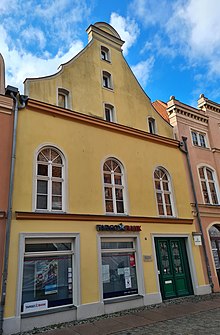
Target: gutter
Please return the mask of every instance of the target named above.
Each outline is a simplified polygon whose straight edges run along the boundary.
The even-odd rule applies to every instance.
[[[4,255],[3,268],[2,281],[1,294],[0,309],[0,335],[4,334],[3,333],[3,325],[4,313],[5,303],[6,291],[8,272],[9,248],[10,240],[10,236],[12,216],[12,201],[14,185],[14,174],[15,168],[16,150],[17,132],[18,114],[18,110],[25,108],[28,97],[23,95],[20,95],[17,88],[11,86],[7,86],[6,90],[5,95],[8,95],[12,97],[14,101],[14,119],[13,128],[12,149],[11,158],[10,179],[8,199],[7,215],[6,226],[5,242]]]
[[[214,285],[213,285],[211,273],[209,260],[208,257],[206,246],[204,238],[203,226],[202,225],[200,213],[198,204],[196,192],[195,187],[192,170],[190,160],[187,143],[187,137],[182,137],[183,142],[180,142],[180,147],[181,151],[185,153],[186,155],[188,169],[190,178],[193,195],[194,199],[198,224],[200,230],[203,248],[205,259],[206,266],[207,272],[208,277],[210,286],[213,293],[213,289]]]

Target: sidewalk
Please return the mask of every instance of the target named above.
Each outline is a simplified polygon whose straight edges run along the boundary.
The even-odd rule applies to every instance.
[[[157,306],[137,309],[134,311],[126,311],[122,313],[117,313],[113,316],[111,315],[93,319],[82,321],[82,323],[76,322],[76,324],[70,323],[54,326],[58,328],[47,331],[39,328],[39,333],[43,333],[46,335],[107,335],[116,333],[120,334],[120,331],[127,331],[126,334],[132,334],[128,331],[138,327],[149,326],[162,321],[171,320],[187,316],[220,308],[220,294],[211,294],[211,295],[200,297],[191,297],[180,299],[171,300],[162,304]],[[35,328],[34,332],[27,332],[22,334],[37,334],[38,332]],[[219,335],[220,333],[220,327],[219,329]]]

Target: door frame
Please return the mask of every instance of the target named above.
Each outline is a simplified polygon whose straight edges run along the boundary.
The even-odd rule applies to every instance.
[[[191,234],[176,234],[174,233],[170,234],[166,234],[152,233],[151,236],[152,243],[153,249],[154,266],[155,266],[156,281],[157,289],[161,296],[161,300],[163,300],[162,297],[160,286],[159,276],[158,271],[158,262],[156,252],[155,238],[184,238],[185,240],[186,252],[188,260],[189,270],[189,271],[191,278],[193,294],[198,294],[198,280],[197,278],[195,264],[193,256],[192,247],[192,243],[191,245],[192,239]]]

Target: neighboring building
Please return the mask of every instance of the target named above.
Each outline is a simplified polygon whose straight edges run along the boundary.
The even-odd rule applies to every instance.
[[[8,206],[9,180],[10,178],[11,153],[12,141],[13,117],[13,98],[5,96],[5,67],[3,58],[0,53],[0,275],[0,293],[3,273],[3,262],[5,241],[6,221]]]
[[[193,220],[189,195],[185,187],[187,183],[184,162],[184,154],[179,148],[179,142],[172,138],[173,128],[153,108],[149,99],[140,86],[123,57],[121,49],[123,42],[117,32],[108,24],[98,23],[88,27],[89,43],[84,50],[63,66],[57,74],[43,78],[25,80],[25,93],[29,95],[27,107],[19,112],[17,139],[17,147],[10,248],[4,328],[5,335],[55,323],[82,319],[122,310],[161,302],[164,299],[188,295],[210,293],[210,287],[203,272],[200,248],[194,244],[192,236],[196,229]]]
[[[219,187],[220,175],[220,105],[207,99],[204,95],[200,95],[198,102],[198,108],[194,108],[179,101],[172,96],[170,100],[166,104],[158,100],[152,104],[161,115],[167,114],[174,129],[175,138],[181,141],[183,137],[187,138],[187,144],[192,173],[196,194],[196,200],[193,196],[191,192],[191,201],[196,223],[197,223],[198,230],[202,230],[205,245],[204,245],[208,260],[206,265],[204,256],[204,270],[207,266],[210,277],[210,282],[212,282],[214,291],[216,292],[220,291],[220,191]],[[192,190],[191,184],[190,189]]]

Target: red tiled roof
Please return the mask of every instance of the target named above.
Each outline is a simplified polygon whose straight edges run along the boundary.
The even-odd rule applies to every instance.
[[[156,100],[156,101],[152,103],[152,104],[155,109],[166,121],[170,123],[167,111],[166,112],[167,104],[162,101],[158,100]]]

